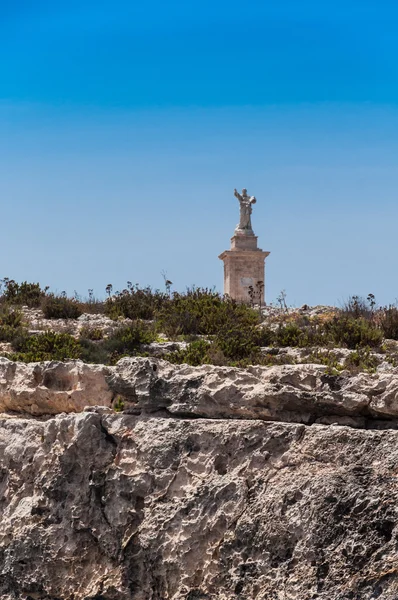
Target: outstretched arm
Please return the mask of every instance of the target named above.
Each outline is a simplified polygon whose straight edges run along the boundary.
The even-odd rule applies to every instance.
[[[238,193],[236,189],[234,189],[234,194],[236,198],[240,201],[242,200],[242,196]]]

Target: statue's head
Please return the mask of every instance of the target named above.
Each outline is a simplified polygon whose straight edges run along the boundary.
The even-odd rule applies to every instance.
[[[243,188],[242,191],[242,195],[245,196],[247,195],[247,189]]]

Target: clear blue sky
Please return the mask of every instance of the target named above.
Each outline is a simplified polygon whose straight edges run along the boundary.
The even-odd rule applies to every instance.
[[[121,289],[127,280],[161,287],[163,269],[178,290],[192,284],[222,288],[222,264],[216,256],[228,247],[239,213],[232,189],[245,187],[258,198],[252,223],[262,248],[269,251],[266,294],[270,302],[285,288],[289,303],[337,303],[351,294],[373,292],[381,303],[398,298],[397,270],[398,256],[398,4],[392,0],[353,0],[193,1],[69,0],[0,0],[0,195],[1,203],[0,276],[39,281],[55,290],[85,294],[90,287],[100,296],[108,282]]]

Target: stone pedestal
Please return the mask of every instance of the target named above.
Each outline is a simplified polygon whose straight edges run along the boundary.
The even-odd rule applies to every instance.
[[[257,236],[254,235],[236,234],[231,239],[231,249],[223,252],[219,257],[224,263],[224,293],[237,301],[248,302],[252,302],[250,295],[251,287],[254,294],[254,303],[263,305],[265,301],[265,259],[271,253],[257,248]]]

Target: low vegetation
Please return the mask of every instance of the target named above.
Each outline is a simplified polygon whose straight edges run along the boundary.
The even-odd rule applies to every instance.
[[[0,342],[11,342],[13,339],[22,334],[23,330],[22,325],[22,315],[20,311],[16,308],[11,308],[6,304],[0,304]]]
[[[223,297],[213,290],[193,288],[183,293],[171,292],[169,281],[165,292],[128,283],[126,289],[114,293],[110,283],[106,289],[107,298],[103,301],[95,299],[91,289],[85,301],[76,295],[70,298],[63,292],[57,295],[37,283],[17,282],[6,277],[0,284],[0,342],[9,344],[8,357],[23,361],[62,360],[69,358],[112,365],[123,356],[148,355],[151,342],[164,339],[188,342],[178,350],[170,353],[164,358],[174,363],[195,365],[208,364],[235,366],[286,364],[296,360],[282,348],[311,349],[303,361],[324,364],[330,374],[337,374],[344,369],[352,372],[375,371],[380,361],[375,355],[384,352],[388,361],[394,365],[398,362],[396,344],[390,352],[386,339],[398,340],[398,306],[378,307],[372,293],[365,299],[355,296],[351,297],[343,307],[318,316],[306,316],[305,311],[289,311],[285,303],[275,317],[262,317],[258,309]],[[30,333],[23,306],[40,310],[45,319],[75,320],[84,313],[102,313],[116,322],[113,332],[105,334],[101,327],[86,325],[73,334],[54,330]],[[351,350],[344,360],[340,360],[334,351],[337,347]]]
[[[53,294],[49,294],[42,299],[41,306],[45,319],[76,319],[83,313],[83,309],[81,303],[74,299],[67,298],[66,295],[57,296]]]

